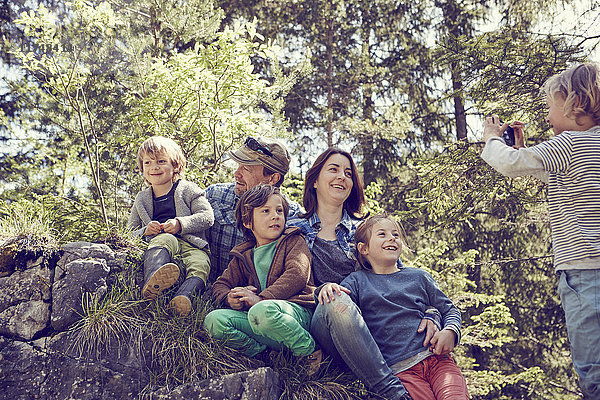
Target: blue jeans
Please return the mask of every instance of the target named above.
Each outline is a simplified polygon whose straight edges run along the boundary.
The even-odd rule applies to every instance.
[[[229,309],[220,309],[211,311],[205,318],[204,325],[209,334],[217,339],[224,341],[227,346],[238,350],[247,356],[252,357],[268,348],[280,350],[284,347],[290,348],[295,356],[303,356],[311,354],[314,350],[315,344],[314,340],[307,330],[311,319],[312,311],[297,304],[282,300],[263,300],[254,305],[247,311],[240,311]]]
[[[571,348],[571,353],[574,366],[580,379],[579,384],[586,399],[600,399],[600,270],[590,269],[583,270],[561,270],[558,289],[566,319],[567,330]]]
[[[352,371],[367,387],[371,391],[389,400],[400,399],[406,390],[399,379],[394,375],[384,359],[379,349],[362,317],[361,311],[345,292],[340,296],[336,296],[335,300],[329,303],[318,304],[311,321],[310,331],[325,352],[329,354],[337,363],[344,362]]]

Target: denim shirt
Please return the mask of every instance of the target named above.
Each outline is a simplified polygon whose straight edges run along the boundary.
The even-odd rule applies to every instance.
[[[358,226],[363,220],[350,217],[346,210],[343,210],[342,218],[335,230],[336,235],[339,246],[350,259],[358,261],[356,255],[356,247],[354,241],[354,234]],[[319,218],[315,212],[310,218],[294,218],[287,221],[287,226],[296,226],[300,227],[311,252],[317,235],[321,228],[321,223]],[[399,259],[397,263],[399,268],[403,268],[403,262]]]
[[[340,247],[349,259],[356,260],[354,238],[354,234],[357,227],[362,221],[351,217],[344,209],[343,211],[342,218],[336,227],[335,230],[337,241]],[[321,223],[319,218],[315,212],[310,218],[294,218],[288,221],[287,225],[300,227],[310,250],[312,251],[315,239],[321,228]]]

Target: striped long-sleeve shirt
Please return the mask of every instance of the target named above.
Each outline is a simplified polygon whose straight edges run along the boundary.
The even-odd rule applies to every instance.
[[[501,138],[493,138],[488,141],[481,155],[484,160],[500,173],[511,177],[529,175],[537,177],[548,183],[548,198],[554,256],[554,265],[557,270],[579,268],[598,268],[600,257],[600,125],[586,131],[566,131],[548,140],[530,148],[524,148],[517,150],[505,145]]]

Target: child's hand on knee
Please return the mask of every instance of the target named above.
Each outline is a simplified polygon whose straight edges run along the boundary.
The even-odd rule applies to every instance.
[[[238,287],[231,290],[236,292],[233,292],[239,296],[239,300],[245,304],[248,308],[251,307],[260,301],[262,299],[255,293],[258,291],[256,287],[252,286],[248,286],[244,287]]]
[[[251,307],[261,301],[261,298],[257,295],[251,292],[248,292],[242,296],[241,299],[248,307]]]
[[[247,309],[260,301],[260,297],[256,295],[257,288],[253,286],[248,286],[244,287],[235,287],[230,290],[227,297],[227,300],[231,308],[237,310],[242,310]]]
[[[434,334],[430,342],[431,344],[430,349],[434,354],[438,355],[442,355],[450,353],[454,349],[456,341],[456,333],[449,329],[442,329],[442,330]]]
[[[328,303],[335,300],[334,292],[337,296],[341,296],[341,293],[344,292],[350,295],[350,290],[338,284],[334,283],[326,283],[321,289],[317,297],[320,304]]]
[[[242,296],[238,290],[235,289],[239,289],[241,288],[237,287],[230,290],[227,296],[227,301],[230,307],[235,310],[243,310],[246,306],[245,302],[242,300]]]
[[[147,226],[143,236],[147,236],[154,235],[161,233],[162,227],[161,229],[161,224],[157,221],[151,221]]]

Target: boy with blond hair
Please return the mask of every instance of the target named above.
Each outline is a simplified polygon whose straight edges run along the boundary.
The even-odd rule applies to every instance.
[[[210,269],[210,262],[205,232],[214,222],[213,210],[207,199],[203,190],[194,183],[183,179],[186,162],[185,157],[179,145],[169,138],[155,135],[142,143],[137,154],[138,166],[148,187],[136,196],[127,225],[136,235],[148,241],[148,248],[144,255],[144,282],[141,295],[145,299],[155,299],[160,293],[174,285],[180,276],[179,266],[171,261],[180,254],[186,271],[186,277],[168,306],[183,317],[191,312],[192,298],[200,293],[205,289]]]
[[[593,63],[582,63],[550,78],[543,87],[548,107],[547,121],[553,129],[555,136],[549,140],[529,148],[524,148],[523,123],[515,122],[510,126],[514,127],[516,143],[514,148],[507,146],[501,137],[508,124],[501,125],[496,115],[486,118],[484,128],[484,140],[486,144],[481,157],[497,171],[510,177],[526,175],[534,176],[548,183],[548,198],[555,269],[560,276],[558,288],[565,315],[573,362],[580,379],[580,385],[585,398],[600,399],[600,128],[600,67]]]

